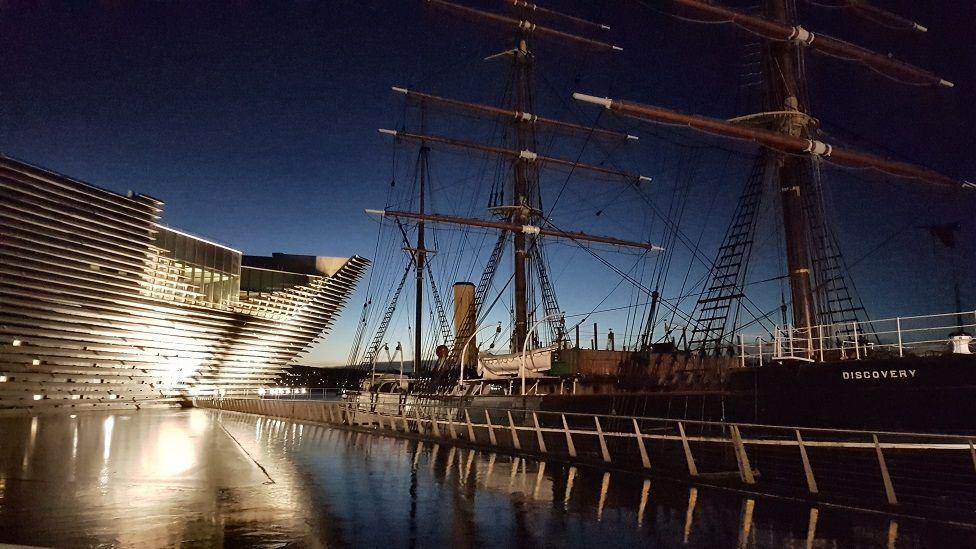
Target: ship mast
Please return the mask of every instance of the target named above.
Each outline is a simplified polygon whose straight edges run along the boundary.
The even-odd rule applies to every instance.
[[[822,142],[814,119],[808,112],[806,80],[802,55],[810,51],[867,67],[890,79],[911,85],[951,88],[953,84],[931,72],[850,43],[805,29],[797,21],[795,0],[763,0],[764,15],[760,17],[701,0],[671,0],[675,6],[707,19],[697,21],[733,25],[766,39],[765,74],[767,97],[766,112],[724,120],[682,113],[656,106],[574,92],[574,98],[635,118],[661,124],[680,125],[699,132],[731,139],[752,141],[766,147],[774,162],[771,178],[779,185],[793,310],[792,355],[800,359],[817,359],[815,343],[823,334],[813,333],[816,318],[831,318],[831,314],[856,311],[856,307],[831,312],[830,303],[840,301],[853,302],[851,297],[817,300],[814,296],[834,291],[823,283],[839,280],[841,274],[825,278],[835,267],[824,263],[839,256],[824,255],[824,220],[818,217],[819,190],[814,162],[828,162],[846,167],[871,170],[928,183],[945,190],[976,189],[976,184],[944,175],[930,169]],[[724,244],[711,275],[713,284],[699,302],[703,315],[694,331],[702,333],[698,341],[720,349],[727,319],[720,311],[729,311],[731,300],[744,298],[742,273],[731,268],[740,266],[750,241],[748,207],[730,225],[729,244]],[[858,10],[873,19],[924,33],[926,27],[857,1]],[[744,194],[740,202],[754,209],[755,195]],[[820,279],[820,285],[815,289],[811,281]]]
[[[516,232],[514,236],[514,320],[512,350],[522,349],[527,335],[528,319],[527,302],[526,247],[528,238],[524,232]],[[536,182],[527,162],[515,161],[514,166],[514,204],[511,210],[510,219],[515,225],[532,225],[531,191]],[[515,90],[515,109],[520,112],[532,112],[529,103],[529,74],[531,61],[524,30],[520,29],[517,47],[514,52]],[[525,124],[516,124],[516,144],[518,150],[535,150],[533,126]]]
[[[528,330],[534,316],[536,291],[530,280],[537,276],[546,319],[556,319],[559,309],[548,276],[540,244],[543,237],[565,239],[582,246],[588,242],[652,252],[662,251],[660,247],[646,242],[636,242],[556,228],[543,214],[540,189],[540,171],[549,168],[566,169],[573,173],[589,173],[599,178],[624,181],[636,187],[650,178],[616,169],[537,153],[536,126],[542,126],[553,130],[626,143],[637,141],[636,136],[544,117],[533,113],[533,56],[527,44],[531,35],[597,51],[620,52],[620,47],[536,24],[525,18],[514,18],[464,6],[448,0],[426,0],[427,5],[473,19],[514,29],[515,47],[487,59],[510,58],[512,95],[504,107],[477,104],[397,87],[392,89],[425,108],[429,103],[501,120],[512,127],[507,145],[495,146],[458,139],[451,136],[428,134],[422,117],[420,134],[401,130],[379,129],[382,134],[420,146],[416,175],[420,190],[419,211],[371,210],[366,212],[395,219],[411,254],[411,260],[383,318],[379,322],[374,342],[362,361],[375,356],[376,343],[381,340],[392,318],[398,296],[411,267],[416,269],[415,363],[421,371],[423,271],[431,278],[430,291],[438,311],[442,309],[429,264],[431,252],[425,248],[425,223],[495,229],[501,231],[474,295],[474,308],[478,312],[490,287],[509,234],[513,241],[513,321],[511,345],[515,351],[535,342]],[[451,216],[427,211],[426,188],[429,179],[428,152],[431,147],[490,154],[512,163],[504,178],[507,192],[493,194],[489,207],[493,220]],[[419,373],[424,382],[423,390],[436,390],[450,386],[457,377],[449,371],[454,367],[465,368],[459,334],[470,333],[476,326],[456,326],[454,337],[442,317],[441,326],[446,344],[454,343],[448,354],[434,366]],[[510,2],[525,17],[541,13],[550,18],[605,30],[609,27],[564,15],[520,0]],[[417,245],[413,249],[400,220],[417,221]],[[565,336],[562,320],[553,320],[549,325],[554,343]],[[505,196],[508,200],[496,201],[498,196]]]
[[[812,329],[817,318],[811,283],[812,270],[808,230],[810,223],[804,203],[807,194],[813,192],[806,158],[779,153],[776,165],[782,208],[788,275],[791,289],[793,324],[800,342],[798,348],[804,358],[812,358],[815,350]],[[807,95],[805,75],[801,71],[796,59],[803,54],[793,42],[768,42],[770,56],[765,65],[765,78],[771,110],[783,109],[797,114],[785,117],[778,131],[790,136],[809,138],[810,117],[805,102]],[[784,25],[795,26],[795,0],[765,0],[766,18]]]
[[[425,227],[423,218],[420,218],[417,225],[417,245],[414,251],[416,276],[415,319],[414,348],[414,369],[415,375],[422,370],[422,334],[423,312],[424,267],[427,251],[425,247]],[[422,216],[425,212],[426,184],[428,166],[429,148],[425,141],[421,141],[418,157],[419,211]],[[421,123],[422,133],[425,133],[426,113],[425,107],[421,107]]]

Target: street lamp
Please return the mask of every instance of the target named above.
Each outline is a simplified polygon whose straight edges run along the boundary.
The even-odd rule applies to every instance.
[[[377,348],[372,361],[372,366],[371,383],[375,383],[376,365],[376,361],[379,355],[380,350],[378,346]],[[384,344],[382,349],[386,350],[389,359],[389,353],[388,344]]]
[[[554,313],[543,318],[538,321],[527,331],[523,346],[520,369],[521,385],[521,393],[524,398],[526,387],[526,355],[528,342],[530,338],[529,334],[533,333],[536,328],[541,324],[547,321],[556,319],[562,317],[562,313]]]
[[[485,325],[474,331],[468,338],[461,353],[459,363],[460,374],[459,379],[459,385],[463,392],[464,370],[464,361],[466,357],[467,348],[470,343],[478,333],[492,326],[490,325]],[[501,333],[502,327],[500,321],[496,328],[496,334]]]
[[[403,352],[401,342],[398,341],[395,349],[395,353],[399,353],[400,359],[400,363],[399,376],[400,378],[399,383],[402,383],[404,362],[403,357]]]

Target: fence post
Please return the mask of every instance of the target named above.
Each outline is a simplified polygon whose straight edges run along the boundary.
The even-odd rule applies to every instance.
[[[532,414],[534,425],[536,431],[539,448],[542,453],[547,453],[547,450],[545,442],[542,431],[541,431],[536,412],[532,412]]]
[[[513,446],[516,450],[520,450],[521,447],[516,428],[515,427],[512,415],[510,409],[507,414],[510,426],[511,433]]]
[[[497,442],[496,438],[491,421],[490,422],[490,417],[489,410],[485,409],[486,424],[488,431],[490,444],[493,446],[497,446]]]
[[[453,414],[447,414],[448,424],[449,433],[452,440],[457,440],[457,435],[454,424],[453,419]]]
[[[741,480],[750,485],[755,484],[755,480],[749,459],[742,441],[740,432],[737,425],[731,425],[731,433],[740,474]]]
[[[896,317],[896,328],[898,341],[898,345],[899,357],[903,357],[903,342],[902,337],[900,317]]]
[[[567,443],[567,450],[570,456],[570,457],[576,458],[576,451],[575,446],[573,442],[571,433],[569,429],[565,414],[561,414],[561,416]]]
[[[806,478],[808,489],[812,494],[818,494],[818,488],[812,468],[799,430],[797,429],[795,432],[799,450]]]
[[[433,433],[435,437],[439,438],[441,437],[436,416],[436,412],[432,410],[430,415],[431,427]]]
[[[872,435],[873,440],[881,472],[883,482],[888,503],[892,505],[897,505],[898,503],[897,499],[880,445],[878,440],[877,435]]]
[[[605,439],[598,416],[594,416],[595,424],[599,440],[602,457],[604,462],[609,463],[611,462],[611,460]]]
[[[469,442],[473,443],[477,442],[472,424],[469,413],[466,408],[464,411],[467,427],[469,439]]]
[[[649,459],[642,434],[639,428],[636,418],[632,418],[634,429],[643,467],[649,469],[650,465]]]
[[[677,423],[682,442],[683,447],[690,476],[697,476],[698,472],[690,447],[682,422]]]

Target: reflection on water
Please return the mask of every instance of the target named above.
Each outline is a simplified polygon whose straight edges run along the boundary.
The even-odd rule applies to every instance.
[[[203,410],[187,410],[29,418],[0,418],[0,543],[58,546],[311,546],[419,547],[534,546],[769,547],[850,547],[975,546],[976,529],[758,498],[616,473],[478,452],[449,446],[380,437],[281,420]]]

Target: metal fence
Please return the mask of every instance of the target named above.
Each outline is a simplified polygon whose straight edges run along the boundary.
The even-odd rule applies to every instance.
[[[808,330],[785,326],[776,328],[772,339],[739,334],[737,341],[739,366],[760,366],[773,360],[782,359],[857,360],[871,358],[913,355],[918,356],[934,353],[957,352],[967,352],[976,341],[965,333],[976,330],[976,311],[892,318],[863,322],[848,322],[813,326]],[[812,334],[815,351],[815,357],[807,357],[807,333]]]
[[[690,477],[698,482],[860,505],[934,510],[970,521],[976,518],[976,437],[931,434],[801,428],[721,422],[685,421],[657,418],[550,412],[534,410],[406,402],[370,402],[368,394],[360,398],[329,402],[278,401],[271,399],[216,399],[196,402],[202,406],[362,428],[388,434],[415,436],[503,451],[648,471],[671,477]]]

